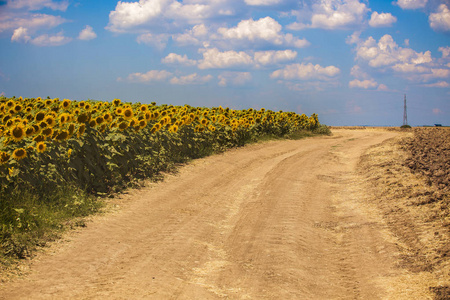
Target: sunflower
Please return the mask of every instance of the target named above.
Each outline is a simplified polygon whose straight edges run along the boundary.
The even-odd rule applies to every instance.
[[[147,111],[145,114],[145,119],[146,121],[150,121],[153,117],[153,114],[151,112]]]
[[[59,120],[60,124],[63,124],[70,121],[71,117],[70,114],[66,113],[64,113],[59,116]]]
[[[47,137],[52,136],[53,134],[53,129],[50,127],[48,127],[42,130],[42,134]]]
[[[36,145],[36,149],[38,153],[42,153],[45,152],[47,147],[45,142],[41,141],[42,142],[38,142]]]
[[[95,120],[95,121],[98,125],[102,124],[105,120],[104,120],[103,116],[98,116]]]
[[[57,135],[56,134],[55,140],[59,141],[63,141],[68,139],[69,137],[69,132],[65,130],[60,131]]]
[[[212,125],[211,125],[207,128],[212,132],[213,132],[217,129]]]
[[[78,131],[77,136],[79,137],[83,135],[85,131],[86,127],[86,125],[85,124],[81,124],[78,128]]]
[[[113,101],[113,105],[117,107],[118,106],[121,104],[121,100],[119,99],[114,99]]]
[[[146,113],[144,112],[148,111],[148,106],[144,104],[145,105],[141,105],[140,107],[140,111]]]
[[[75,130],[75,124],[71,123],[68,127],[69,134],[70,136],[74,134]]]
[[[64,109],[66,109],[70,106],[71,102],[72,101],[68,99],[64,99],[62,103],[61,102],[61,107]]]
[[[90,127],[96,127],[97,124],[96,119],[92,119],[89,123]]]
[[[128,120],[132,118],[133,118],[134,114],[133,110],[131,109],[133,108],[126,108],[123,113],[124,118]]]
[[[84,123],[88,122],[90,118],[88,114],[87,113],[84,113],[80,114],[77,118],[77,122],[80,123]]]
[[[38,135],[37,135],[33,138],[33,142],[34,141],[38,143],[44,141],[45,141],[46,137],[44,135],[40,134]]]
[[[23,126],[19,125],[16,125],[10,130],[11,136],[15,141],[19,141],[23,139],[26,135],[26,132]]]
[[[175,132],[177,132],[179,127],[177,125],[173,125],[169,128],[169,132],[177,133]]]
[[[27,155],[27,154],[26,150],[22,148],[19,148],[15,150],[14,151],[12,155],[13,158],[18,161],[26,157]]]
[[[147,124],[146,120],[141,120],[140,119],[139,124],[140,129],[142,129],[146,127],[147,125]]]
[[[109,123],[110,122],[111,122],[113,118],[112,117],[110,113],[105,113],[103,116],[104,120]]]
[[[6,153],[7,152],[0,151],[0,165],[6,163],[10,158],[10,154]]]
[[[9,108],[13,108],[15,106],[15,102],[13,100],[9,100],[6,104],[7,107]]]
[[[157,124],[154,124],[151,130],[151,133],[154,133],[160,130],[162,126],[160,123],[155,123]]]
[[[53,100],[52,99],[49,99],[45,100],[45,106],[48,107],[52,105],[53,104]]]
[[[122,131],[128,128],[129,124],[129,122],[127,121],[124,121],[120,122],[120,123],[118,127],[120,128],[118,129]]]
[[[32,126],[28,127],[27,127],[25,131],[25,133],[27,137],[32,136],[35,132],[35,128]]]
[[[115,114],[118,115],[122,115],[124,113],[124,109],[121,107],[117,107],[115,110]]]
[[[21,111],[22,111],[23,107],[21,106],[23,105],[17,104],[14,106],[14,110],[17,114],[18,113]]]
[[[56,121],[54,117],[55,116],[48,114],[50,115],[48,115],[44,118],[44,122],[46,122],[47,123],[49,127],[54,127],[56,125]]]

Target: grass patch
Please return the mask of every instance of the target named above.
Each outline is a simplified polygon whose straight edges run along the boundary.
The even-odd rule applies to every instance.
[[[84,225],[83,217],[87,216],[98,211],[102,206],[102,202],[95,197],[86,193],[79,189],[69,186],[62,186],[56,190],[43,196],[38,196],[25,190],[16,189],[7,196],[1,196],[0,201],[0,262],[4,267],[11,264],[16,259],[29,258],[38,247],[43,246],[48,242],[55,240],[66,229]]]

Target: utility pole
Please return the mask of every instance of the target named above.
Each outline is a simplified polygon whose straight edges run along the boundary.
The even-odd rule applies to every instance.
[[[404,96],[404,110],[403,121],[403,125],[407,125],[407,112],[406,97],[406,93]]]

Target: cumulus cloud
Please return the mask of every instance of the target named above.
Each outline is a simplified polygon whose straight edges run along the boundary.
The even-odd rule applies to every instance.
[[[271,44],[280,46],[282,45],[300,48],[308,46],[309,42],[303,39],[299,39],[290,34],[282,34],[282,26],[277,21],[270,17],[266,17],[255,21],[254,19],[242,20],[236,27],[230,28],[219,28],[217,33],[221,34],[224,39],[232,41],[248,41],[254,43],[258,43],[265,42]]]
[[[174,0],[141,0],[137,2],[125,2],[119,1],[114,11],[111,11],[109,15],[109,22],[106,29],[115,32],[134,32],[140,28],[153,27],[161,26],[165,29],[174,27],[179,28],[184,25],[189,24],[198,24],[205,20],[209,20],[226,16],[233,15],[240,6],[236,6],[237,1],[221,0],[212,1],[202,0],[181,2]]]
[[[7,3],[8,7],[15,9],[27,8],[29,10],[39,10],[45,8],[49,8],[53,10],[55,10],[66,11],[69,4],[69,2],[67,1],[62,1],[42,0],[8,0]]]
[[[279,51],[275,51],[271,50],[273,51],[265,51],[255,52],[254,57],[255,64],[256,63],[262,65],[269,65],[290,61],[296,58],[298,52],[290,50]]]
[[[86,25],[84,29],[79,33],[78,39],[83,40],[91,40],[96,38],[97,36],[95,32],[94,32],[92,27],[88,25]]]
[[[442,58],[450,58],[450,47],[448,46],[444,47],[440,47],[439,46],[438,51],[442,52]]]
[[[251,81],[252,77],[250,72],[232,72],[229,71],[221,73],[218,77],[219,81],[218,85],[223,86],[223,87],[231,85],[236,86],[241,86],[246,84],[250,81]]]
[[[349,87],[352,88],[361,88],[365,89],[374,88],[378,87],[378,83],[373,79],[361,80],[355,79],[349,82]]]
[[[390,70],[403,77],[411,81],[422,82],[429,82],[433,80],[450,78],[450,69],[444,64],[440,65],[439,61],[432,59],[430,51],[421,52],[417,52],[410,48],[403,48],[398,46],[390,35],[385,35],[377,42],[374,38],[370,37],[365,40],[361,40],[357,35],[352,35],[347,42],[356,44],[356,59],[361,62],[367,63],[371,68],[382,70]],[[441,47],[439,51],[443,52],[443,59],[450,53],[447,48]]]
[[[429,22],[430,26],[433,30],[440,31],[450,31],[450,11],[447,6],[448,5],[442,4],[438,7],[437,12],[429,14]]]
[[[179,64],[187,66],[193,66],[197,64],[198,63],[194,60],[188,58],[186,54],[184,55],[180,55],[175,53],[171,53],[166,56],[166,57],[162,59],[162,62],[168,64]]]
[[[11,40],[13,42],[22,42],[27,43],[31,38],[29,34],[28,33],[28,29],[26,28],[20,27],[15,30],[14,31]]]
[[[274,65],[287,62],[295,59],[297,55],[297,51],[287,50],[283,50],[275,51],[275,50],[251,52],[239,51],[240,52],[232,50],[222,52],[215,48],[210,49],[201,49],[199,52],[203,53],[203,58],[197,62],[200,69],[209,69],[213,68],[218,69],[231,68],[254,67],[256,68],[264,66]]]
[[[287,66],[282,69],[276,70],[269,76],[274,79],[297,80],[327,80],[332,78],[336,76],[340,73],[340,69],[334,66],[323,67],[317,64],[315,66],[311,63],[306,64],[302,63],[303,64],[292,64]]]
[[[199,24],[194,26],[190,29],[181,34],[176,34],[171,37],[179,44],[182,45],[201,45],[205,40],[210,38],[210,33],[208,28],[203,24]]]
[[[170,4],[171,0],[141,0],[138,2],[125,2],[119,1],[116,6],[115,10],[110,12],[109,17],[109,23],[106,29],[116,32],[123,32],[134,27],[144,24],[158,17],[166,7]]]
[[[414,65],[432,62],[431,51],[421,52],[417,52],[409,48],[403,48],[398,46],[390,35],[384,35],[378,42],[370,36],[366,41],[362,41],[354,37],[350,38],[350,43],[357,43],[356,52],[356,58],[367,61],[370,66],[375,68],[380,67],[391,66],[403,64],[414,64]]]
[[[389,13],[383,13],[379,14],[378,12],[373,12],[369,21],[369,25],[372,27],[386,27],[390,26],[397,21],[397,18],[391,15],[393,14]]]
[[[245,0],[245,2],[247,5],[254,6],[268,6],[277,4],[281,2],[281,0]]]
[[[132,82],[142,82],[140,83],[149,82],[160,81],[164,81],[173,76],[174,75],[170,72],[163,70],[151,70],[145,73],[138,73],[140,72],[130,74],[127,78],[126,80]],[[118,81],[122,81],[122,79],[118,77]]]
[[[353,26],[362,24],[366,15],[369,10],[365,3],[362,3],[357,0],[324,0],[322,1],[314,1],[311,7],[311,10],[308,17],[311,23],[309,24],[298,22],[293,23],[288,26],[289,29],[294,30],[300,30],[306,28],[320,28],[333,30],[336,29],[347,29]],[[299,20],[303,20],[305,17],[305,11],[300,11],[298,12],[294,12]]]
[[[442,81],[437,82],[432,84],[426,84],[422,86],[428,87],[432,87],[432,88],[436,87],[441,88],[446,88],[450,87],[450,84],[448,82]]]
[[[198,62],[198,68],[202,69],[219,68],[226,68],[241,67],[250,65],[254,62],[251,56],[245,52],[241,51],[239,52],[230,50],[230,51],[221,52],[216,48],[211,49],[200,50],[203,52],[203,59]]]
[[[178,77],[173,77],[170,81],[171,85],[172,84],[182,85],[203,84],[211,80],[214,76],[210,75],[201,76],[196,73],[194,73],[189,75]]]
[[[37,46],[60,46],[68,43],[73,40],[72,39],[72,38],[64,36],[63,32],[62,31],[55,35],[53,35],[43,34],[29,41],[33,44]]]
[[[38,29],[45,28],[52,28],[60,25],[68,21],[59,16],[55,16],[44,14],[38,14],[22,13],[18,14],[8,13],[0,14],[0,32],[8,30],[14,30],[21,27],[26,28],[30,31],[34,31]]]
[[[165,48],[170,37],[166,34],[156,34],[146,33],[138,36],[136,40],[139,44],[143,43],[144,44],[149,45],[161,50]]]
[[[403,9],[413,9],[424,8],[426,5],[428,1],[429,0],[398,0],[396,3],[397,5]]]
[[[358,79],[368,79],[370,78],[369,74],[368,74],[362,70],[360,66],[356,65],[352,67],[351,72],[350,74],[354,77]]]

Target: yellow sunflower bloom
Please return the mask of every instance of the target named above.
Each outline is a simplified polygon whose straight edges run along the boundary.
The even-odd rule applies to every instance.
[[[45,142],[41,141],[42,142],[38,142],[36,145],[36,149],[38,153],[42,153],[45,152],[47,147]]]
[[[18,161],[26,157],[27,155],[27,154],[26,150],[22,148],[19,148],[15,150],[14,151],[12,155],[13,158]]]
[[[10,158],[10,154],[6,153],[7,152],[0,151],[0,165],[6,163]]]
[[[26,132],[23,126],[19,125],[16,125],[10,130],[11,136],[15,141],[19,141],[23,139],[26,135]]]

